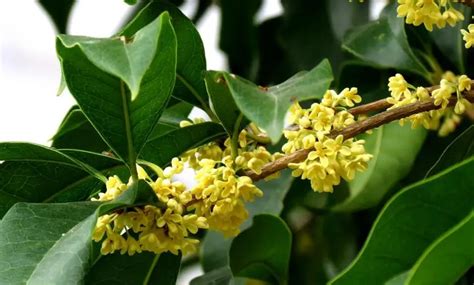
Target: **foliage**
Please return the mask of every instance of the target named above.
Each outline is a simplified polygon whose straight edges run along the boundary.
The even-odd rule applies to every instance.
[[[200,263],[204,272],[190,284],[422,284],[469,284],[473,282],[474,188],[473,80],[473,28],[470,4],[431,0],[415,6],[414,1],[402,0],[387,5],[379,17],[369,20],[369,4],[344,1],[282,1],[283,15],[259,23],[255,19],[263,1],[199,1],[192,21],[178,9],[182,1],[124,1],[137,8],[116,35],[103,39],[65,34],[72,2],[39,1],[58,29],[56,48],[62,70],[62,88],[68,88],[77,103],[65,116],[49,146],[10,142],[0,143],[0,284],[175,284],[182,269]],[[227,56],[229,71],[207,71],[203,44],[195,25],[210,6],[217,5],[222,15],[220,46]],[[209,118],[188,118],[193,107],[202,109]],[[180,180],[185,171],[190,173],[187,185]],[[442,138],[427,130],[437,130]]]

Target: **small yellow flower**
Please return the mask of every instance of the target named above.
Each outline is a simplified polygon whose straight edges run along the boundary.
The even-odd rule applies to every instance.
[[[410,92],[408,88],[408,84],[407,82],[401,74],[396,74],[396,75],[389,78],[389,84],[388,82],[389,91],[391,92],[391,96],[397,100],[399,100],[403,94],[403,96],[409,96]]]
[[[461,75],[458,79],[458,89],[460,92],[467,91],[465,90],[470,91],[471,89],[471,79],[465,75]]]
[[[474,46],[474,24],[470,24],[467,30],[463,29],[461,29],[461,32],[463,36],[463,40],[466,42],[465,45],[466,48],[472,48],[470,47]]]

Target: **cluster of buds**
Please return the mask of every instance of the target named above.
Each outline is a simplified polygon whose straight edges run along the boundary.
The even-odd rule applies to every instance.
[[[239,147],[237,156],[234,160],[231,155],[230,139],[226,140],[221,147],[218,143],[213,142],[187,152],[182,157],[173,159],[171,165],[164,169],[147,162],[147,167],[152,170],[157,178],[153,180],[144,169],[137,165],[139,178],[146,181],[156,194],[160,205],[149,205],[121,210],[99,217],[93,236],[93,241],[102,242],[101,253],[105,255],[118,251],[122,254],[128,253],[130,255],[144,251],[157,253],[168,252],[185,254],[195,252],[200,240],[193,237],[200,229],[209,229],[218,231],[227,236],[238,235],[241,224],[249,217],[244,203],[253,201],[257,197],[261,197],[264,193],[255,186],[249,176],[237,176],[237,171],[251,170],[258,173],[264,164],[275,160],[278,155],[272,155],[263,147],[247,138],[247,131],[243,130],[239,136]],[[99,193],[97,201],[111,201],[127,190],[132,182],[125,184],[115,175],[107,180],[105,193]],[[187,188],[183,182],[175,181],[174,177],[183,171],[186,163],[195,170],[195,186]],[[182,123],[183,127],[189,123]]]
[[[397,74],[389,79],[388,87],[392,97],[387,98],[387,102],[393,105],[388,109],[391,109],[421,101],[425,101],[430,99],[434,99],[434,104],[441,107],[439,109],[415,114],[399,121],[403,125],[406,120],[411,121],[413,129],[420,125],[427,129],[438,130],[439,136],[445,136],[454,131],[456,127],[461,121],[460,115],[464,113],[468,108],[472,108],[472,104],[463,97],[463,92],[471,90],[471,80],[466,75],[456,76],[451,72],[446,72],[440,82],[439,88],[430,93],[425,87],[416,87],[408,83],[401,74]],[[454,108],[448,107],[449,101],[456,94],[457,101]]]
[[[302,149],[310,150],[306,159],[298,163],[290,163],[289,167],[293,169],[292,176],[310,180],[312,189],[319,192],[332,192],[334,186],[340,184],[341,179],[350,180],[354,178],[355,172],[366,170],[368,161],[373,157],[365,152],[364,141],[353,138],[345,139],[340,135],[332,138],[331,133],[342,129],[354,123],[355,119],[350,113],[344,110],[345,107],[351,107],[360,102],[361,98],[357,93],[357,88],[346,88],[339,94],[331,90],[327,91],[321,103],[313,103],[309,109],[304,109],[296,102],[290,110],[290,123],[298,126],[298,130],[287,130],[283,132],[288,141],[281,149],[286,155]]]
[[[464,15],[452,5],[453,3],[458,1],[444,0],[398,0],[399,5],[397,11],[399,17],[406,17],[405,21],[408,24],[412,24],[416,26],[423,24],[427,30],[432,31],[434,26],[440,28],[444,28],[448,23],[450,26],[454,26],[459,22],[464,20]]]

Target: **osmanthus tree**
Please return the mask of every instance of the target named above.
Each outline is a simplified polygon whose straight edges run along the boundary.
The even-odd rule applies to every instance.
[[[204,273],[190,284],[454,284],[473,284],[474,240],[474,108],[473,65],[474,25],[470,24],[473,2],[456,3],[450,0],[402,0],[387,5],[377,20],[369,21],[369,3],[353,3],[343,0],[312,1],[306,0],[282,1],[283,15],[258,23],[254,20],[262,1],[199,1],[194,19],[187,19],[178,8],[180,3],[158,1],[138,3],[132,17],[116,35],[102,39],[62,34],[55,41],[62,72],[61,89],[67,88],[78,103],[66,115],[49,147],[26,143],[0,143],[0,284],[175,284],[179,273],[200,262]],[[222,13],[220,47],[226,52],[231,72],[207,70],[202,41],[194,25],[210,5],[218,5]],[[53,18],[58,30],[64,33],[72,1],[39,1]],[[192,108],[204,109],[207,118],[187,119]],[[184,183],[180,178],[184,170],[191,174],[192,183]]]

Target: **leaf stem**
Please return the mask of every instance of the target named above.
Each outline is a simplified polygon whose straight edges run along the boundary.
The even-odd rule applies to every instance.
[[[132,181],[138,181],[138,175],[135,163],[136,163],[136,154],[134,150],[133,139],[130,121],[129,112],[129,99],[126,92],[124,82],[120,80],[120,88],[121,92],[122,102],[125,124],[127,142],[128,158],[128,166],[130,170]]]
[[[145,285],[149,284],[151,276],[153,272],[153,271],[157,264],[160,256],[158,253],[154,258],[147,273],[143,282],[143,285]]]

